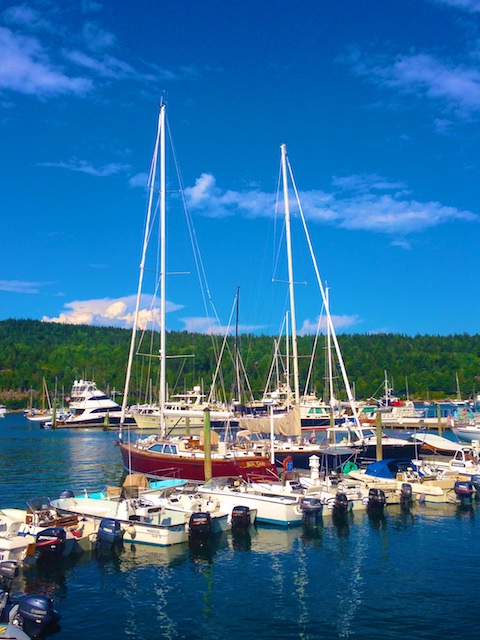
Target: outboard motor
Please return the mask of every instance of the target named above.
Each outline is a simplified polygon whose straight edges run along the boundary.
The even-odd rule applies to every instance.
[[[251,523],[251,516],[250,509],[245,506],[236,506],[232,509],[231,518],[231,522],[232,530],[236,531],[241,530],[247,530]]]
[[[476,500],[480,500],[480,474],[476,474],[471,476],[471,481],[476,493],[475,494],[475,498]]]
[[[476,490],[475,489],[472,482],[468,481],[456,481],[454,485],[454,490],[455,494],[460,501],[462,506],[469,506],[472,501],[472,497]]]
[[[400,500],[401,504],[404,505],[409,505],[412,503],[413,499],[413,493],[411,484],[407,483],[402,483],[401,487]]]
[[[348,510],[349,506],[348,498],[345,493],[338,492],[335,497],[332,512],[334,516],[340,516],[346,514]]]
[[[202,538],[201,539],[208,537],[212,531],[212,526],[211,517],[210,513],[206,512],[195,512],[190,516],[189,525],[189,535],[196,539]]]
[[[38,532],[36,539],[36,548],[39,553],[39,559],[60,558],[64,551],[66,546],[66,531],[61,527],[51,527]]]
[[[11,587],[13,580],[19,573],[17,561],[2,561],[0,565],[0,578],[5,591],[0,590],[0,621],[7,624],[4,637],[8,637],[17,640],[23,640],[39,636],[50,630],[60,620],[60,616],[54,608],[53,600],[47,596],[35,594],[25,595],[19,600],[14,602],[10,598]]]
[[[60,615],[54,610],[54,603],[52,599],[43,595],[30,594],[21,598],[18,604],[18,611],[17,616],[21,617],[23,630],[32,638],[43,635],[48,628],[56,624],[60,620]]]
[[[368,498],[367,509],[379,512],[383,511],[384,507],[386,503],[386,499],[384,491],[380,489],[374,488],[370,488]]]
[[[74,496],[74,494],[72,490],[64,490],[58,495],[59,499],[64,499],[73,498]]]
[[[305,522],[309,522],[316,521],[318,517],[322,514],[323,510],[323,503],[320,498],[310,497],[303,497],[300,502],[300,508],[302,512],[302,520]]]
[[[111,518],[103,518],[100,522],[99,528],[97,534],[97,542],[102,544],[111,545],[118,544],[122,542],[124,532],[121,528],[121,525],[119,521]]]

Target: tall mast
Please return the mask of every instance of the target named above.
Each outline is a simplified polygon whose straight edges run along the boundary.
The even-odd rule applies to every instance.
[[[133,317],[133,322],[132,331],[127,368],[120,423],[120,436],[125,419],[130,384],[131,372],[136,341],[136,335],[138,328],[138,322],[140,302],[144,276],[147,251],[151,228],[152,216],[152,206],[155,190],[155,180],[156,176],[159,145],[164,130],[165,114],[165,105],[162,103],[158,119],[157,132],[152,160],[150,170],[148,187],[149,191],[147,213],[145,225],[144,239],[140,264],[139,277],[135,309]],[[165,324],[162,320],[162,326]]]
[[[160,432],[163,437],[165,434],[165,419],[166,383],[166,324],[165,320],[166,316],[166,178],[165,155],[165,105],[162,105],[160,115],[160,193],[160,263],[160,320],[161,324],[160,331]]]
[[[297,337],[294,290],[293,268],[291,238],[290,213],[287,172],[287,157],[286,144],[281,144],[281,159],[283,186],[285,215],[288,269],[290,302],[291,327],[292,341],[292,350],[294,382],[294,402],[297,406],[300,401],[298,361]]]

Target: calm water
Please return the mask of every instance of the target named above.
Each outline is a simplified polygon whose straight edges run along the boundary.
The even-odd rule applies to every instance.
[[[416,507],[404,513],[400,508],[390,508],[384,519],[371,520],[366,514],[357,515],[343,527],[334,526],[328,517],[317,528],[307,532],[301,527],[285,530],[258,526],[249,536],[234,541],[229,533],[208,547],[195,550],[184,545],[163,549],[125,547],[121,552],[98,557],[86,555],[51,569],[25,568],[13,588],[18,591],[50,593],[62,615],[61,630],[51,637],[58,639],[113,639],[157,640],[161,639],[216,640],[349,639],[366,640],[375,637],[394,639],[479,638],[477,611],[480,546],[480,506],[467,511],[453,505]],[[9,415],[0,422],[0,461],[1,465],[0,506],[24,506],[25,500],[36,495],[55,496],[64,489],[94,489],[120,481],[122,471],[114,433],[83,431],[45,431],[31,425],[20,415]]]

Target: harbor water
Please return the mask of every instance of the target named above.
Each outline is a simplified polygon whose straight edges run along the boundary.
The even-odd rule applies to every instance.
[[[60,628],[52,637],[58,640],[120,640],[126,638],[138,640],[278,640],[339,639],[366,640],[371,638],[432,640],[440,638],[478,638],[477,594],[480,563],[480,505],[467,508],[453,505],[415,505],[410,509],[390,506],[384,516],[373,518],[358,512],[341,524],[334,524],[329,516],[321,519],[316,527],[272,528],[258,525],[241,537],[224,534],[209,545],[193,548],[186,544],[164,549],[128,545],[116,552],[87,554],[49,566],[30,566],[22,570],[13,587],[13,592],[43,593],[52,596],[61,615]],[[122,470],[114,432],[87,430],[43,430],[20,415],[8,415],[0,421],[0,507],[24,507],[27,499],[37,496],[57,497],[62,490],[95,490],[122,480]]]

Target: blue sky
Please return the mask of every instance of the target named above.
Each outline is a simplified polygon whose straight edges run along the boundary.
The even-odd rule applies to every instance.
[[[275,209],[281,143],[286,143],[323,280],[328,283],[332,314],[338,332],[428,334],[475,333],[479,330],[480,298],[477,294],[480,205],[480,0],[330,0],[196,1],[176,0],[131,2],[63,1],[3,2],[0,15],[1,193],[0,318],[28,318],[129,327],[137,285],[145,211],[145,177],[151,160],[160,98],[166,94],[170,127],[187,200],[219,324],[227,326],[238,286],[240,330],[277,335],[286,305],[286,268],[276,259],[281,232]],[[169,227],[169,269],[182,274],[169,279],[167,329],[205,331],[209,325],[181,234]],[[297,288],[297,325],[300,332],[314,331],[322,305],[312,292],[306,250],[297,249],[294,259]]]

